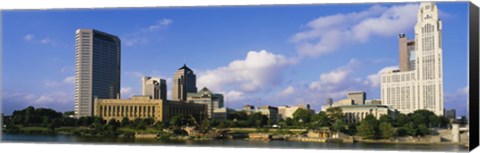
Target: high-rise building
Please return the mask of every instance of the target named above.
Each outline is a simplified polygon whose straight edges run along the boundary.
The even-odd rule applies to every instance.
[[[443,96],[443,78],[442,49],[442,22],[438,17],[438,9],[434,2],[422,2],[417,15],[417,22],[415,28],[415,40],[408,45],[409,43],[406,44],[409,58],[408,62],[413,64],[407,64],[404,58],[400,57],[400,70],[394,70],[381,74],[381,91],[382,103],[393,107],[403,113],[410,113],[416,110],[424,109],[432,111],[437,115],[443,115],[443,104],[444,100]],[[403,39],[407,39],[403,35],[400,35],[400,56],[405,56],[405,49],[402,48],[405,44]]]
[[[108,99],[117,98],[120,96],[120,59],[121,43],[118,37],[107,33],[92,29],[78,29],[76,32],[76,68],[75,91],[75,106],[74,111],[76,117],[87,116],[93,116],[94,98],[104,98]]]
[[[182,66],[182,67],[177,70],[173,78],[173,85],[172,98],[173,100],[182,101],[186,101],[187,99],[187,93],[197,93],[196,80],[196,76],[192,70],[185,65]]]
[[[399,34],[399,67],[401,72],[410,71],[414,70],[415,68],[415,41],[413,40],[408,40],[405,34]]]
[[[347,93],[348,99],[352,99],[353,100],[353,104],[356,105],[361,105],[365,104],[366,97],[366,93],[362,91],[352,91]]]
[[[167,100],[167,89],[166,80],[164,79],[159,78],[155,77],[151,77],[145,76],[147,77],[142,77],[142,95],[149,96],[153,99],[158,99]]]

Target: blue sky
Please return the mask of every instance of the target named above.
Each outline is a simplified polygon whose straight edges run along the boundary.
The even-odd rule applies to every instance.
[[[338,100],[346,97],[346,91],[363,90],[367,92],[367,99],[379,99],[380,92],[378,75],[381,71],[396,67],[398,62],[398,33],[406,33],[411,40],[418,7],[417,3],[383,3],[378,4],[304,5],[205,7],[146,8],[126,9],[33,10],[2,11],[3,35],[3,70],[2,111],[7,114],[30,105],[38,107],[48,107],[63,111],[73,110],[74,97],[75,30],[79,28],[92,28],[119,36],[122,41],[121,77],[122,97],[127,98],[141,93],[140,77],[144,75],[157,76],[167,79],[167,88],[172,89],[171,79],[175,71],[185,63],[197,73],[197,88],[205,86],[216,92],[225,94],[227,107],[238,108],[245,104],[262,105],[293,105],[305,103],[311,104],[312,108],[318,111],[328,97]],[[467,110],[467,39],[468,6],[466,2],[437,3],[440,10],[440,17],[443,21],[443,45],[445,108],[456,108],[459,115],[465,115]]]

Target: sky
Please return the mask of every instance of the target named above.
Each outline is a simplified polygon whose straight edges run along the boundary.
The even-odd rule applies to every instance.
[[[28,106],[52,108],[59,111],[73,111],[74,105],[75,57],[75,30],[81,28],[92,28],[118,36],[121,40],[121,93],[122,99],[141,94],[141,76],[161,77],[167,80],[168,97],[171,97],[172,78],[176,70],[186,63],[197,75],[197,88],[207,87],[214,92],[225,94],[225,106],[237,109],[244,105],[287,105],[310,104],[312,109],[319,110],[329,96],[335,101],[346,98],[346,92],[361,90],[367,92],[367,99],[380,99],[379,73],[398,67],[398,33],[406,33],[409,39],[413,39],[414,28],[419,3],[367,3],[365,4],[345,4],[258,6],[184,7],[101,9],[37,10],[2,11],[2,35],[3,39],[2,112],[9,114],[15,110],[19,110]],[[468,84],[467,80],[468,6],[466,2],[442,2],[437,4],[443,24],[443,56],[445,109],[457,109],[457,115],[465,115],[467,111]]]

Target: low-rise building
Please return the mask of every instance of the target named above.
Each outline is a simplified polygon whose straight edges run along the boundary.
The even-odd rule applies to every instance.
[[[255,107],[251,105],[244,105],[242,111],[246,112],[247,115],[249,115],[253,113],[255,113]]]
[[[313,111],[315,110],[310,109],[310,105],[308,104],[299,104],[301,105],[293,106],[286,106],[288,105],[280,106],[278,108],[278,115],[279,113],[278,119],[284,119],[284,120],[288,118],[293,118],[293,114],[299,109],[303,109],[307,110],[312,114],[316,113]]]
[[[372,100],[367,100],[366,99],[365,104],[369,105],[373,105],[371,104],[376,105],[381,105],[382,103],[381,99],[370,99]]]
[[[362,91],[352,91],[347,93],[348,97],[348,99],[352,99],[353,100],[353,104],[357,105],[361,105],[365,104],[366,97],[366,93]]]
[[[237,111],[229,108],[223,107],[224,108],[215,109],[213,113],[213,118],[211,119],[216,120],[226,120],[228,116],[229,115]]]
[[[275,122],[277,121],[278,117],[278,108],[276,107],[271,106],[267,105],[266,106],[262,106],[258,107],[257,112],[261,113],[262,115],[266,115],[269,119]]]
[[[115,119],[120,121],[126,116],[129,120],[133,120],[137,118],[151,118],[157,121],[168,121],[174,116],[182,114],[185,115],[191,115],[198,120],[202,120],[206,117],[205,106],[204,104],[197,104],[188,102],[174,101],[170,101],[159,99],[154,99],[150,96],[134,96],[129,99],[101,99],[95,98],[94,113],[95,116],[101,117],[105,120]]]
[[[214,110],[225,107],[224,106],[224,98],[222,94],[218,94],[211,92],[208,88],[204,87],[203,89],[196,93],[188,93],[187,96],[187,101],[192,102],[199,104],[205,104],[206,106],[206,110],[208,118],[213,119],[213,116]]]
[[[399,112],[396,110],[386,105],[377,104],[373,104],[371,100],[369,103],[371,104],[355,104],[353,99],[344,99],[337,102],[329,104],[322,106],[322,111],[327,111],[328,108],[338,107],[341,108],[343,113],[345,117],[345,122],[350,123],[356,123],[362,121],[367,115],[371,114],[378,119],[383,115],[389,115],[393,117],[395,117]]]

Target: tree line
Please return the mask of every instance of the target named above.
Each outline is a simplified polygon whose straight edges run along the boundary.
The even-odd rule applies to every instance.
[[[264,115],[258,112],[248,114],[244,111],[240,111],[228,114],[226,120],[211,120],[207,119],[198,121],[192,116],[188,115],[178,115],[173,117],[167,122],[155,122],[153,118],[138,119],[130,120],[125,117],[119,121],[112,119],[106,121],[99,117],[88,117],[72,118],[73,112],[67,112],[63,113],[47,108],[36,108],[30,106],[22,110],[14,111],[11,116],[5,116],[3,121],[7,131],[13,131],[18,130],[18,127],[44,127],[52,131],[60,127],[83,127],[89,130],[77,131],[78,132],[86,132],[93,135],[115,136],[126,133],[118,130],[120,128],[126,128],[136,130],[142,130],[153,129],[159,131],[166,129],[171,130],[176,134],[185,135],[184,127],[191,126],[197,127],[200,132],[205,133],[214,128],[227,128],[234,127],[257,128],[269,128],[275,125],[280,128],[286,129],[291,128],[314,129],[327,128],[334,132],[342,132],[351,135],[357,135],[367,139],[391,139],[400,136],[422,136],[430,134],[432,128],[447,128],[450,124],[449,120],[443,116],[436,116],[433,112],[426,110],[418,110],[412,113],[406,114],[399,114],[395,116],[383,115],[377,118],[370,114],[365,117],[362,121],[355,123],[347,123],[341,108],[335,107],[316,113],[312,113],[308,110],[304,109],[298,109],[293,113],[293,117],[284,119],[277,120],[271,119]],[[131,133],[126,134],[131,135]]]

